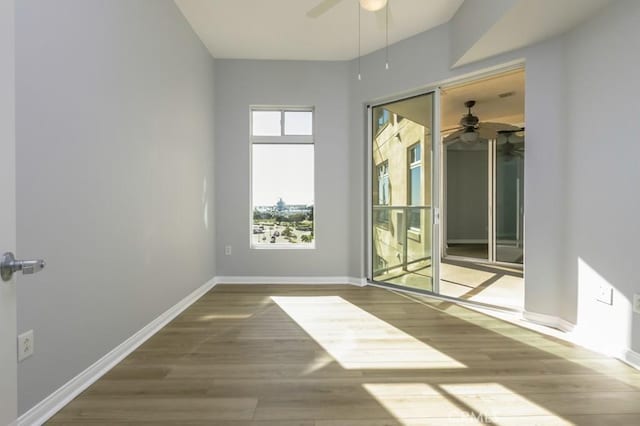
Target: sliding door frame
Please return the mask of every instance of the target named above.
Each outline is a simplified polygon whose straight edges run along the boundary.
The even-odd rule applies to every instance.
[[[367,149],[367,180],[366,191],[367,195],[366,218],[367,229],[365,233],[367,254],[366,260],[366,275],[368,283],[429,295],[439,295],[441,249],[440,244],[440,198],[441,176],[440,159],[441,141],[440,135],[441,119],[440,105],[441,99],[439,86],[433,86],[414,92],[382,99],[365,104],[366,112],[366,129],[365,133]],[[372,137],[373,109],[378,106],[426,95],[432,95],[432,106],[431,150],[431,198],[430,202],[431,206],[431,291],[384,282],[374,281],[373,276],[373,230],[373,200],[372,196],[373,168],[373,142]]]
[[[497,261],[497,200],[496,196],[497,192],[497,173],[496,169],[497,159],[497,149],[498,147],[497,138],[487,140],[488,146],[487,165],[488,169],[487,180],[487,258],[476,258],[472,257],[451,255],[446,252],[447,236],[446,219],[448,214],[447,201],[447,179],[445,175],[447,171],[446,159],[447,154],[442,143],[441,181],[442,195],[441,199],[442,209],[442,222],[443,224],[441,246],[441,257],[447,259],[457,261],[472,262],[492,265],[505,266],[516,268],[523,268],[523,264],[510,262]],[[522,223],[518,223],[518,228],[522,227]]]

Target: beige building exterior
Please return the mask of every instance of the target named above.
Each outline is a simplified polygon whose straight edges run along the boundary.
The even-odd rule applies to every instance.
[[[405,110],[402,103],[407,101],[395,103],[373,108],[373,166],[372,199],[373,209],[372,216],[373,236],[372,249],[373,279],[383,281],[390,281],[411,271],[425,270],[431,266],[431,147],[431,114],[425,114],[422,124],[398,113]],[[431,103],[430,95],[422,101]]]

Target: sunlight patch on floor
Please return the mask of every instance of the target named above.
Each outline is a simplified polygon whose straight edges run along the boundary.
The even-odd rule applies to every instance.
[[[498,383],[462,383],[460,384],[449,384],[439,385],[443,392],[456,399],[462,404],[477,413],[481,414],[490,421],[502,417],[518,416],[519,417],[527,416],[536,417],[540,416],[546,419],[552,418],[558,422],[553,424],[565,424],[569,425],[573,423],[566,422],[561,418],[527,398],[513,391]],[[536,424],[532,418],[532,424]],[[488,387],[491,393],[488,393]]]
[[[465,368],[466,366],[432,347],[338,296],[304,297],[287,297],[273,296],[272,300],[345,369],[424,369]],[[382,344],[392,339],[396,344],[392,345]]]
[[[416,425],[418,419],[428,419],[430,422],[421,424],[447,424],[470,425],[485,424],[492,421],[486,415],[462,404],[457,403],[456,399],[443,394],[433,387],[423,383],[368,383],[363,385],[366,391],[378,401],[401,425]]]

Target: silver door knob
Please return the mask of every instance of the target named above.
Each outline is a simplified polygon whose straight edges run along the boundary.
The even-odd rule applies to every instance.
[[[0,264],[0,274],[3,281],[9,281],[15,272],[22,271],[23,274],[32,274],[40,271],[45,267],[46,263],[45,261],[40,259],[32,260],[16,260],[12,252],[7,252],[2,255],[2,258]]]

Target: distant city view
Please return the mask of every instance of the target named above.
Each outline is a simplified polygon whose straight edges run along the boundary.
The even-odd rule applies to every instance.
[[[313,204],[287,204],[281,197],[275,204],[254,206],[253,217],[252,241],[254,245],[289,244],[301,244],[312,245],[314,238],[314,208]]]

